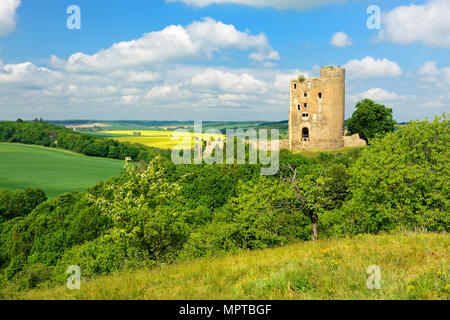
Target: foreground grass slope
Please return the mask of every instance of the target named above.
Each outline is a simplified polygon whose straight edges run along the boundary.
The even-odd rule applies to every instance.
[[[403,235],[360,236],[352,239],[322,240],[315,242],[301,242],[279,248],[244,252],[229,256],[203,259],[172,265],[168,265],[149,270],[125,271],[108,276],[82,281],[81,290],[70,291],[64,287],[34,290],[20,293],[3,293],[4,298],[25,299],[450,299],[450,287],[448,264],[450,237],[446,234],[401,234]],[[381,289],[369,290],[366,285],[369,275],[366,271],[371,264],[381,267]]]
[[[0,143],[0,188],[12,190],[30,188],[39,188],[45,191],[48,197],[51,198],[66,192],[74,191],[81,191],[101,180],[105,180],[114,175],[119,175],[123,165],[122,161],[109,159],[88,157],[83,155],[62,150],[47,148],[38,146],[6,143]]]

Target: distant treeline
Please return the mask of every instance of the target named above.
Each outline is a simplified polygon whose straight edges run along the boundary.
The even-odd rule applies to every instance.
[[[261,129],[275,129],[284,130],[288,130],[288,120],[284,121],[276,122],[269,122],[261,124],[258,126],[258,130]]]
[[[59,125],[77,125],[92,124],[98,122],[105,123],[110,123],[123,125],[127,125],[144,126],[150,127],[163,126],[192,125],[195,123],[192,121],[164,121],[142,120],[122,120],[106,121],[100,120],[96,121],[90,120],[63,120],[57,121],[49,120],[47,122]]]
[[[115,126],[115,125],[122,126],[128,126],[153,128],[158,127],[191,127],[195,125],[194,121],[165,121],[143,120],[116,120],[112,121],[92,120],[65,120],[61,121],[46,121],[58,125],[84,125],[96,123],[106,123]],[[271,129],[288,130],[288,120],[276,121],[272,122],[266,121],[202,121],[203,130],[214,128],[220,130],[225,134],[226,129],[237,129],[241,128],[244,129],[253,128],[257,130],[262,129]]]
[[[132,144],[124,142],[118,142],[114,140],[97,137],[72,131],[64,127],[40,121],[26,122],[19,119],[15,122],[9,121],[0,122],[0,142],[20,143],[38,145],[55,148],[59,148],[83,154],[89,156],[103,157],[122,160],[126,157],[132,157],[133,160],[143,160],[148,161],[159,155],[168,156],[170,152],[137,144]]]

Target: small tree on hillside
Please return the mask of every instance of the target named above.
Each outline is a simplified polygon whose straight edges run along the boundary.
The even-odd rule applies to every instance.
[[[327,168],[322,167],[312,170],[312,174],[302,175],[301,177],[297,169],[288,164],[280,174],[281,180],[291,186],[295,199],[283,204],[283,206],[291,207],[293,206],[302,211],[310,220],[312,232],[312,241],[318,240],[319,216],[326,211],[339,208],[348,198],[349,194],[348,185],[349,176],[346,172],[346,167],[342,164],[336,164]]]
[[[392,109],[380,104],[378,104],[369,99],[364,99],[356,104],[356,109],[352,115],[352,116],[347,122],[348,129],[351,134],[359,134],[361,138],[367,142],[374,137],[381,136],[394,131],[395,120],[393,120]]]
[[[312,232],[312,241],[318,240],[318,231],[319,213],[325,209],[326,205],[326,197],[324,191],[325,180],[322,175],[323,171],[320,173],[318,178],[315,178],[311,175],[304,176],[299,179],[297,169],[294,169],[291,165],[287,165],[289,172],[287,175],[280,175],[283,182],[290,184],[294,191],[295,197],[294,205],[297,207],[310,219]],[[292,203],[287,204],[292,206]]]

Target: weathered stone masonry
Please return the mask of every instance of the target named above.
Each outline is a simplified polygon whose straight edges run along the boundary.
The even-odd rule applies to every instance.
[[[294,151],[309,149],[324,150],[335,150],[344,147],[344,128],[345,106],[345,69],[337,67],[323,67],[320,71],[320,78],[292,79],[290,83],[289,137],[289,150]]]

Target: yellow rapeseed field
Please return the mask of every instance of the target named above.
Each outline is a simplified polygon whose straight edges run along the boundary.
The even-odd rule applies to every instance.
[[[190,147],[193,147],[195,139],[202,139],[206,141],[217,140],[225,140],[225,135],[213,134],[205,133],[201,134],[190,132],[192,133],[185,133],[176,131],[150,131],[146,130],[142,131],[134,130],[115,130],[113,131],[102,131],[103,133],[115,135],[112,139],[122,142],[126,142],[137,143],[152,147],[163,149],[175,149],[173,148],[185,149],[189,142],[184,141],[187,134],[191,135],[190,136],[191,143]]]

